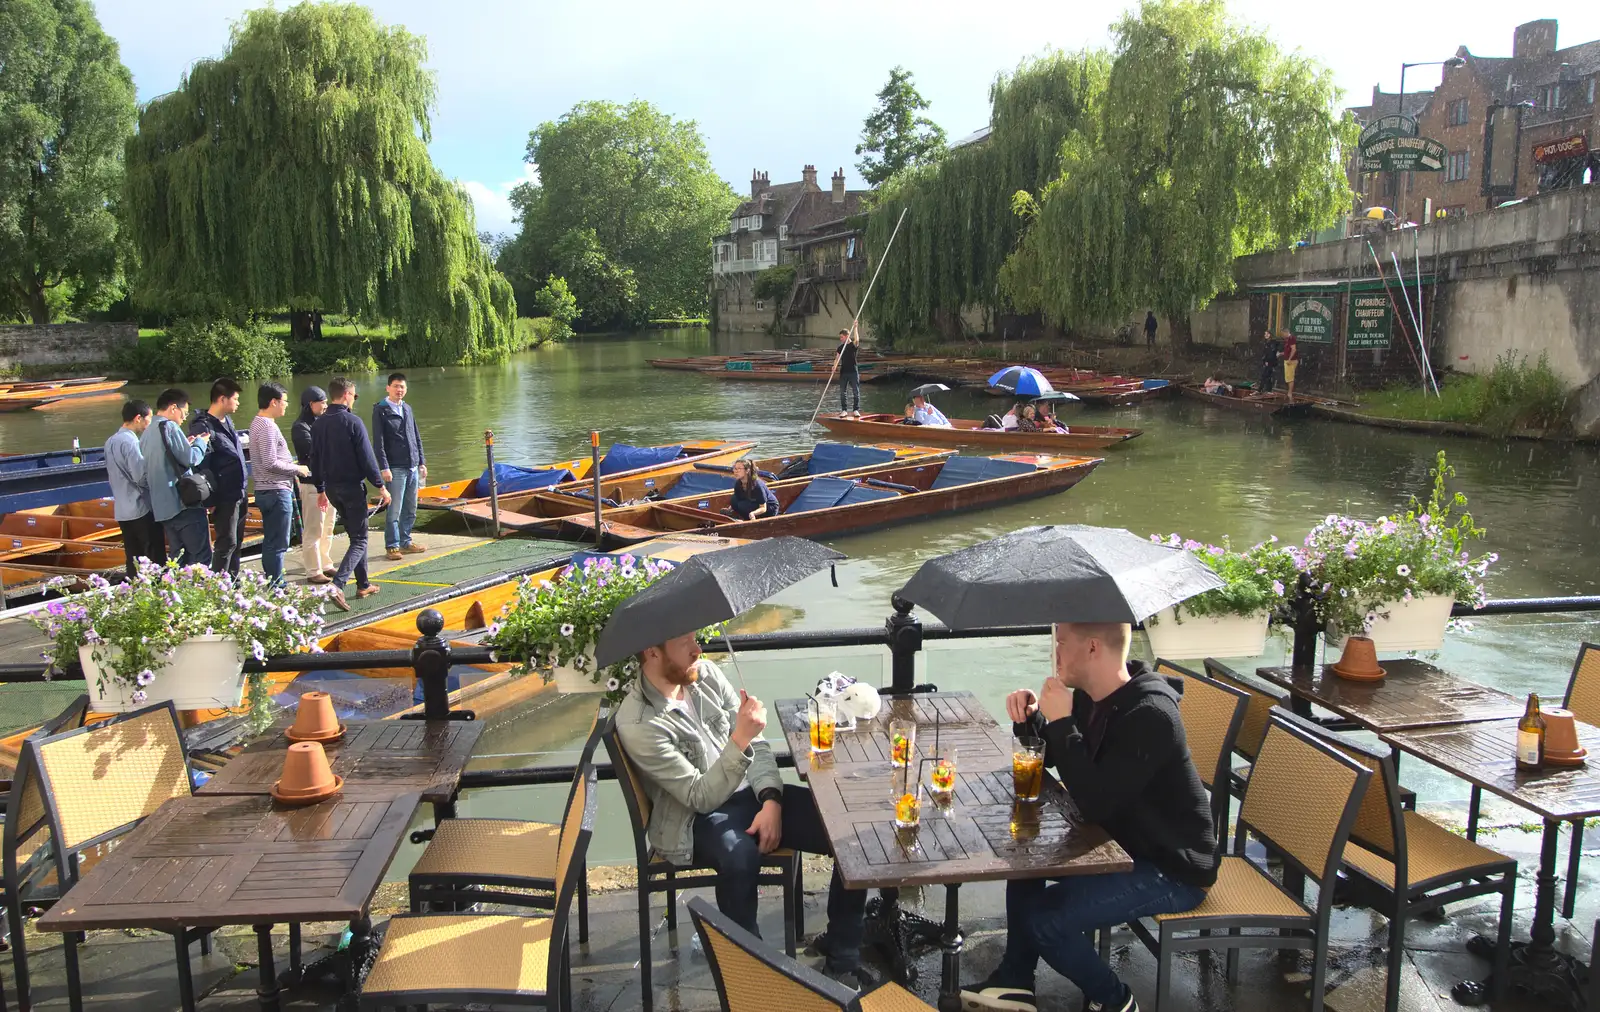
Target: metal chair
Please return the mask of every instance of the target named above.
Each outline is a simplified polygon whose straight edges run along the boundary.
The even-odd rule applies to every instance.
[[[1517,862],[1451,832],[1415,812],[1402,809],[1397,788],[1397,778],[1391,753],[1374,749],[1289,714],[1279,714],[1280,719],[1292,721],[1311,734],[1316,734],[1376,775],[1364,797],[1344,852],[1345,873],[1352,886],[1352,897],[1388,917],[1390,924],[1385,1012],[1398,1012],[1405,926],[1409,919],[1460,900],[1496,893],[1501,894],[1501,911],[1494,964],[1495,1000],[1502,998],[1508,970]]]
[[[1581,646],[1566,688],[1562,706],[1572,711],[1577,719],[1592,725],[1600,725],[1600,645],[1584,642]],[[1573,820],[1569,824],[1570,832],[1568,860],[1560,915],[1570,918],[1574,915],[1584,827],[1584,820]],[[1476,842],[1482,789],[1475,785],[1471,789],[1467,825],[1467,840]]]
[[[1179,705],[1185,736],[1192,760],[1203,784],[1211,793],[1213,819],[1217,834],[1217,854],[1219,858],[1226,850],[1233,751],[1249,702],[1248,693],[1159,658],[1155,667],[1156,672],[1182,678],[1184,688]]]
[[[363,987],[359,1003],[362,1010],[432,1004],[536,1005],[560,1012],[572,1009],[570,944],[568,940],[568,918],[591,838],[597,805],[596,774],[592,767],[579,779],[569,797],[561,829],[556,868],[559,887],[550,917],[491,914],[415,913],[394,916]]]
[[[114,717],[103,722],[25,741],[13,784],[14,815],[5,826],[6,884],[17,916],[12,925],[19,1008],[30,1009],[31,1001],[20,914],[24,908],[49,907],[71,888],[94,862],[98,848],[133,830],[166,801],[191,795],[192,788],[176,711],[168,702]],[[188,946],[197,939],[205,943],[211,929],[174,929],[180,993],[187,1008],[195,1001]],[[76,1012],[82,1010],[82,990],[76,947],[84,941],[82,932],[67,932],[63,939],[70,1007]]]
[[[561,878],[556,874],[562,825],[522,820],[486,818],[452,818],[441,821],[408,878],[411,911],[422,912],[427,904],[440,904],[439,909],[451,909],[448,904],[487,902],[549,910],[555,902]],[[591,768],[602,730],[611,712],[603,703],[598,709],[580,754],[568,800]],[[577,899],[579,944],[588,942],[588,912],[587,867],[580,869]]]
[[[1295,724],[1272,715],[1242,803],[1234,843],[1235,855],[1220,860],[1217,881],[1194,910],[1153,917],[1154,930],[1137,921],[1130,927],[1158,959],[1156,1010],[1169,999],[1172,959],[1177,951],[1226,948],[1229,981],[1236,981],[1239,947],[1312,949],[1311,1012],[1322,1012],[1327,963],[1329,924],[1333,907],[1333,892],[1345,845],[1372,772]],[[1280,854],[1286,868],[1314,878],[1319,884],[1318,902],[1312,909],[1284,888],[1265,870],[1244,856],[1246,837],[1250,832],[1261,838],[1269,850]],[[1264,933],[1243,935],[1245,928]]]
[[[717,987],[722,1012],[769,1012],[778,1008],[788,1012],[931,1012],[933,1008],[894,982],[887,983],[862,995],[778,952],[716,910],[715,906],[696,896],[686,903],[699,935]]]
[[[637,864],[642,1004],[643,1012],[651,1012],[653,1006],[652,987],[650,895],[663,892],[667,894],[666,918],[668,930],[677,930],[676,896],[678,889],[716,885],[716,874],[710,867],[674,864],[656,854],[648,839],[651,804],[640,776],[621,743],[613,723],[604,730],[603,739],[628,811],[633,832]],[[786,847],[762,856],[762,866],[776,868],[777,872],[761,874],[756,881],[763,885],[779,885],[783,888],[785,951],[791,956],[795,954],[797,936],[803,933],[803,892],[801,888],[801,857]]]

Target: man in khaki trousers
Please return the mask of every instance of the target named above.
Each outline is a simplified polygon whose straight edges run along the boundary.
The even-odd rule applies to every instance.
[[[298,488],[302,519],[302,557],[308,581],[313,584],[328,584],[337,564],[332,558],[332,538],[336,515],[333,508],[319,508],[319,493],[309,478],[300,478]],[[327,394],[321,387],[310,386],[301,395],[302,408],[292,427],[291,434],[297,462],[309,466],[311,450],[311,425],[327,408]]]

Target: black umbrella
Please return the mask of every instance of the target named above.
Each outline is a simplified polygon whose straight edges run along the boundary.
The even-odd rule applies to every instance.
[[[1050,393],[1030,398],[1030,401],[1034,403],[1049,402],[1068,402],[1081,400],[1078,396],[1065,391],[1055,391]]]
[[[778,537],[693,556],[615,608],[596,645],[596,662],[602,669],[646,648],[732,618],[756,606],[774,594],[846,557],[840,553],[800,537]]]
[[[1067,622],[1135,622],[1197,594],[1225,585],[1220,577],[1186,551],[1154,543],[1125,530],[1078,525],[1029,527],[926,562],[897,594],[926,609],[953,628],[999,627]]]
[[[926,383],[915,388],[911,391],[909,396],[914,398],[919,396],[926,399],[934,393],[941,392],[947,392],[951,389],[946,385],[941,383]]]

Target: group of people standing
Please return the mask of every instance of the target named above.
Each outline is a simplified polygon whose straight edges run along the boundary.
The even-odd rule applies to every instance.
[[[405,399],[409,387],[404,373],[389,375],[385,393],[371,413],[371,435],[354,412],[358,391],[354,381],[335,377],[326,390],[312,385],[300,394],[301,410],[291,427],[292,448],[278,424],[287,412],[289,391],[277,383],[264,383],[257,390],[258,411],[248,429],[248,451],[231,419],[240,406],[243,389],[232,378],[219,378],[211,386],[209,406],[190,415],[189,394],[176,387],[161,392],[153,408],[143,400],[129,400],[122,407],[122,426],[105,443],[105,458],[130,576],[140,560],[208,565],[215,571],[238,575],[251,484],[263,527],[262,568],[267,577],[282,583],[297,497],[302,521],[302,553],[308,583],[332,586],[331,599],[338,608],[349,610],[344,588],[354,576],[358,599],[378,593],[367,572],[368,483],[378,489],[380,507],[386,507],[385,554],[392,561],[427,550],[412,538],[419,486],[428,473],[415,413]],[[346,529],[350,546],[336,565],[332,557],[332,534],[336,518]]]

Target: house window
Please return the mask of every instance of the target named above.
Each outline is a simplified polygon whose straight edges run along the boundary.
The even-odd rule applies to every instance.
[[[1448,122],[1451,126],[1467,125],[1469,116],[1469,101],[1466,97],[1450,102]]]
[[[1461,151],[1449,153],[1446,169],[1446,182],[1465,180],[1468,176],[1470,169],[1470,151]]]
[[[780,225],[778,231],[778,237],[780,241],[787,239],[789,230],[787,225]]]
[[[1591,78],[1588,83],[1587,90],[1587,100],[1588,104],[1593,105],[1595,101],[1596,93],[1596,86],[1597,78]]]
[[[750,227],[754,230],[760,230],[762,226],[762,214],[752,215],[750,220],[751,224]]]
[[[1562,92],[1559,84],[1545,86],[1540,93],[1539,108],[1547,110],[1558,110],[1561,106]]]
[[[730,220],[730,224],[729,233],[736,233],[739,229],[739,221],[737,217]]]

